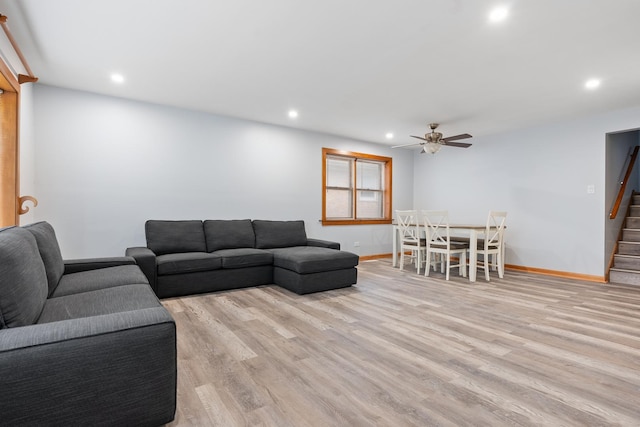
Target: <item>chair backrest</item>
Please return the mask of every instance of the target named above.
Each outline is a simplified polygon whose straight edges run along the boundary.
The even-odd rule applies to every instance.
[[[415,242],[419,243],[420,239],[419,230],[419,224],[417,210],[396,210],[396,218],[400,232],[402,242],[414,243]]]
[[[490,211],[487,220],[484,244],[486,249],[501,247],[503,238],[506,221],[507,212],[501,211]]]
[[[449,249],[450,245],[450,235],[448,211],[431,211],[423,210],[421,213],[424,223],[427,245],[430,246],[436,245],[440,247],[445,246]]]

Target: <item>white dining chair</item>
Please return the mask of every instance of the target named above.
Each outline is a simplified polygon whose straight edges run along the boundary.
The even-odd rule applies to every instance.
[[[477,240],[477,255],[483,257],[483,267],[486,281],[490,281],[489,271],[491,266],[491,257],[493,260],[494,269],[497,269],[499,278],[504,278],[504,235],[506,224],[507,211],[489,211],[483,238]]]
[[[448,215],[448,211],[421,211],[421,215],[423,220],[426,234],[426,246],[425,259],[426,265],[425,272],[425,276],[429,276],[430,267],[434,261],[431,256],[440,254],[441,271],[446,273],[445,279],[449,281],[450,271],[451,268],[458,268],[461,276],[466,277],[466,254],[469,247],[469,243],[459,242],[454,242],[451,240]],[[458,255],[458,260],[457,264],[451,264],[452,255]]]
[[[417,210],[396,210],[396,219],[400,236],[400,249],[401,253],[400,260],[400,270],[403,270],[406,252],[409,251],[411,260],[414,260],[418,274],[420,273],[421,263],[425,249],[425,240],[421,237],[419,221]]]

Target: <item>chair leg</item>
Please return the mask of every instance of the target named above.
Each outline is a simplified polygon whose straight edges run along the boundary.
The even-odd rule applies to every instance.
[[[450,266],[451,268],[450,261],[450,256],[446,256],[446,275],[445,277],[447,281],[449,280],[450,272]]]
[[[417,274],[420,274],[421,264],[421,252],[423,252],[419,249],[417,249],[416,252],[416,264]]]
[[[426,278],[427,276],[428,278],[431,267],[431,258],[432,254],[427,250],[426,252],[425,250],[425,272],[424,274]]]
[[[490,259],[488,254],[484,254],[483,258],[483,264],[485,276],[486,281],[490,281],[490,277],[489,273],[490,267]]]
[[[504,276],[504,263],[502,258],[502,254],[499,253],[495,255],[497,259],[498,273],[500,279],[501,277],[501,280]]]

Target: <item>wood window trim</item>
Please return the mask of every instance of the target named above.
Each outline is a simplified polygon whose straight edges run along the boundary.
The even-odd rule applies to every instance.
[[[361,225],[392,224],[392,158],[368,154],[328,148],[322,148],[322,225]],[[385,162],[384,187],[383,218],[379,219],[339,219],[337,220],[327,219],[326,209],[327,156],[333,156]]]

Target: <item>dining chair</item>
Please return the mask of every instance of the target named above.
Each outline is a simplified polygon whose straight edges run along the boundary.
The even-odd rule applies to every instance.
[[[401,253],[400,260],[400,270],[403,270],[406,252],[410,251],[412,260],[415,260],[416,267],[418,275],[420,272],[422,259],[425,248],[425,240],[420,235],[420,228],[417,210],[396,210],[396,218],[398,227],[398,231],[400,235],[400,249]]]
[[[503,211],[489,211],[483,238],[477,240],[477,252],[478,256],[482,255],[483,259],[483,266],[486,280],[490,281],[489,271],[491,264],[491,258],[493,258],[493,263],[494,269],[497,269],[499,278],[504,278],[504,232],[506,225],[507,212]]]
[[[433,263],[432,256],[440,254],[441,271],[446,272],[445,280],[449,280],[450,268],[458,268],[461,276],[466,277],[466,254],[470,244],[464,242],[458,243],[451,240],[448,215],[448,211],[421,211],[422,220],[423,220],[426,233],[426,246],[425,259],[426,265],[425,272],[425,276],[429,276],[430,267]],[[458,264],[451,264],[452,255],[458,255]]]

